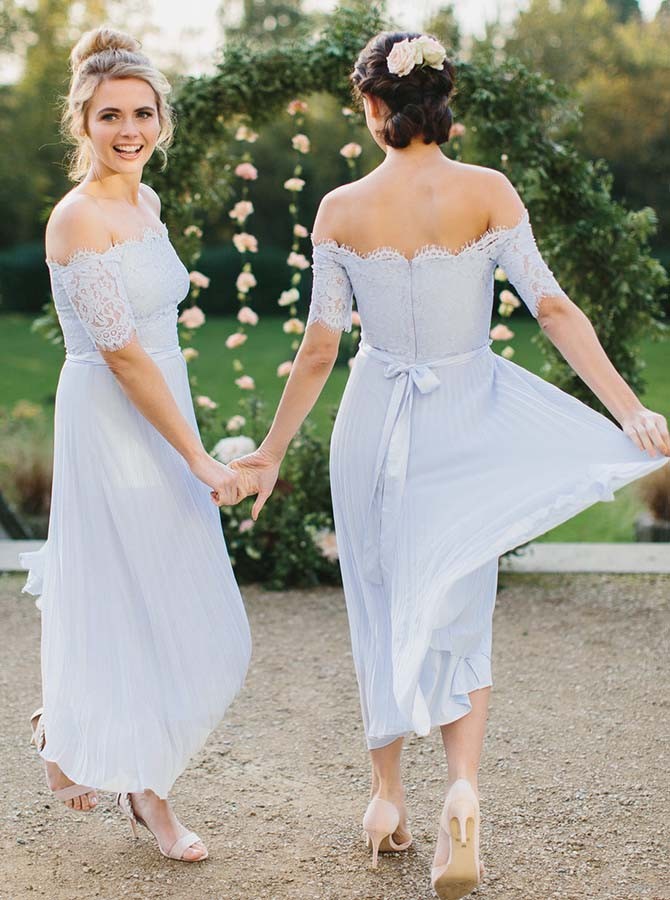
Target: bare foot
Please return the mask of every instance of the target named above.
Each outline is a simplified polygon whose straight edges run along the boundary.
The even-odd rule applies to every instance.
[[[141,793],[134,793],[130,795],[132,806],[136,816],[145,822],[149,829],[155,836],[160,846],[167,853],[182,836],[186,834],[188,830],[180,823],[170,806],[169,801],[160,799],[153,791],[148,790]],[[206,858],[208,854],[207,848],[202,841],[197,841],[188,847],[181,856],[182,860],[195,862]]]
[[[48,785],[51,791],[54,791],[71,786],[75,783],[66,776],[55,762],[45,761]],[[98,802],[97,794],[95,791],[91,791],[78,797],[62,801],[66,807],[79,811],[90,811],[95,808]]]

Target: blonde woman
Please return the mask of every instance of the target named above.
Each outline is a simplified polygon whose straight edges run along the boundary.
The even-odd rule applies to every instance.
[[[46,230],[46,251],[55,305],[65,339],[66,355],[56,395],[54,479],[48,541],[37,554],[26,554],[21,561],[31,571],[25,589],[41,595],[43,707],[32,718],[34,741],[46,764],[48,787],[73,810],[89,811],[97,804],[99,790],[113,791],[134,829],[139,821],[153,833],[164,856],[191,862],[205,859],[208,851],[197,835],[180,824],[166,799],[173,783],[219,721],[244,681],[250,653],[249,627],[221,532],[218,505],[237,500],[239,476],[207,454],[199,438],[184,360],[177,341],[177,306],[188,293],[189,279],[160,218],[160,198],[142,182],[143,167],[157,149],[163,155],[173,133],[167,83],[131,36],[103,28],[84,34],[72,52],[72,78],[65,116],[66,132],[76,144],[71,176],[78,183],[54,208]]]
[[[232,464],[256,485],[255,518],[272,490],[287,447],[323,387],[336,358],[341,330],[350,330],[353,293],[362,321],[362,339],[338,413],[331,443],[331,484],[338,546],[372,774],[371,799],[363,823],[376,865],[378,851],[403,850],[411,843],[400,764],[404,735],[441,727],[448,763],[448,777],[432,872],[433,887],[440,898],[454,900],[467,894],[480,882],[478,774],[491,683],[491,631],[499,555],[543,533],[598,500],[612,499],[613,490],[668,463],[670,440],[665,417],[645,408],[608,360],[589,320],[562,290],[538,252],[527,211],[510,182],[499,172],[450,160],[439,149],[450,133],[453,70],[440,43],[431,36],[400,32],[377,34],[361,52],[351,76],[371,134],[386,156],[372,173],[325,196],[314,224],[314,282],[308,325],[270,431],[257,452]],[[622,426],[489,349],[495,265],[501,265],[542,329]]]

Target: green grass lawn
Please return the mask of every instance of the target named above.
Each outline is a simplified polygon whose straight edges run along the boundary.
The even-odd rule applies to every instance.
[[[237,354],[243,359],[247,373],[253,375],[260,392],[272,410],[286,381],[275,376],[277,364],[290,356],[290,338],[281,331],[280,320],[263,319],[251,333],[248,344],[235,354],[224,347],[225,337],[235,329],[237,322],[232,318],[211,318],[195,337],[194,343],[201,355],[188,368],[197,378],[198,390],[215,400],[226,417],[237,412],[240,392],[233,384],[232,358]],[[64,351],[61,347],[54,347],[30,331],[31,317],[7,314],[0,317],[0,352],[3,364],[0,370],[0,404],[7,407],[22,399],[48,405],[52,403]],[[636,497],[636,484],[618,491],[614,502],[597,504],[540,538],[555,541],[629,541],[633,539],[633,521],[641,506]],[[649,406],[670,418],[670,368],[667,363],[670,341],[655,343],[647,341],[643,344],[642,351],[645,362],[648,387],[642,399]],[[335,368],[311,416],[324,433],[330,429],[332,412],[339,402],[348,374],[346,366]],[[514,362],[539,374],[542,361],[541,352],[529,340],[538,328],[534,320],[518,319],[511,323],[516,334]]]

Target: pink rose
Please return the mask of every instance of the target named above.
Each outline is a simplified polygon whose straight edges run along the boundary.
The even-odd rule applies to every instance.
[[[278,301],[278,305],[282,307],[289,306],[299,301],[300,297],[299,291],[295,288],[290,288],[290,289],[283,291]]]
[[[351,314],[352,325],[356,327],[361,327],[361,321],[360,314],[354,310]]]
[[[291,318],[286,321],[283,325],[283,331],[288,334],[303,334],[304,330],[304,323],[300,320],[296,318]]]
[[[288,266],[303,270],[310,267],[309,261],[307,259],[303,254],[297,253],[292,251],[287,259]]]
[[[295,134],[292,139],[292,145],[294,149],[303,154],[309,153],[310,149],[310,139],[306,135],[302,134]]]
[[[248,216],[253,213],[254,209],[253,204],[251,201],[242,200],[237,202],[229,213],[230,218],[238,222],[238,224],[242,225]]]
[[[354,115],[354,111],[351,108],[347,107],[343,107],[341,110],[342,115],[346,117],[350,117]]]
[[[294,236],[301,238],[306,238],[309,233],[306,227],[300,224],[295,224],[293,228],[293,232]]]
[[[466,131],[466,125],[457,122],[452,124],[448,136],[449,140],[455,138],[460,137],[464,135]]]
[[[334,532],[324,528],[315,533],[313,537],[313,541],[323,556],[327,559],[334,562],[338,559],[338,551],[335,533]]]
[[[225,346],[229,349],[235,349],[238,347],[243,345],[247,340],[247,335],[240,332],[236,332],[227,337],[225,341]]]
[[[194,270],[189,273],[189,280],[195,287],[204,289],[208,288],[210,283],[210,279],[202,273],[198,271]]]
[[[242,306],[237,314],[237,318],[240,323],[255,326],[259,320],[258,314],[248,306]]]
[[[240,253],[249,252],[256,253],[258,250],[258,242],[256,237],[246,232],[241,232],[234,235],[232,239],[235,247]]]
[[[227,421],[226,426],[227,430],[232,431],[238,431],[246,424],[246,420],[243,416],[238,414],[233,416]]]
[[[308,109],[308,104],[304,101],[296,99],[292,101],[288,104],[287,111],[289,115],[294,116],[300,113],[305,113]]]
[[[284,182],[284,188],[291,192],[297,192],[302,191],[305,184],[305,182],[302,178],[294,177],[290,178]]]
[[[184,358],[187,363],[194,359],[198,357],[199,351],[192,347],[187,347],[183,349],[182,354]]]
[[[235,378],[235,383],[240,389],[245,390],[252,390],[255,388],[255,384],[254,380],[251,376],[247,375],[243,375],[236,379]]]
[[[291,371],[293,365],[292,361],[285,361],[278,366],[277,371],[277,377],[285,377],[289,375]]]
[[[177,320],[187,328],[197,328],[204,324],[205,320],[205,315],[201,309],[197,306],[192,306],[185,309],[181,314]]]
[[[514,354],[514,348],[510,346],[506,346],[501,352],[501,356],[507,359],[511,359]]]
[[[351,142],[344,145],[339,151],[342,156],[348,159],[356,158],[361,155],[362,149],[361,145],[355,142]]]
[[[217,404],[207,396],[203,395],[199,395],[201,396],[196,396],[195,401],[196,405],[202,408],[213,410],[217,408],[218,404]]]
[[[494,279],[497,281],[503,282],[508,280],[506,273],[502,267],[496,267],[494,274]]]
[[[254,519],[248,518],[240,522],[238,529],[238,533],[242,534],[252,530],[255,525]]]
[[[236,131],[235,138],[238,141],[245,141],[251,143],[255,142],[258,138],[258,134],[252,130],[246,125],[240,125]]]
[[[500,296],[499,298],[501,302],[514,308],[518,308],[520,306],[520,302],[514,293],[508,290],[504,290],[500,292]]]
[[[505,324],[497,324],[490,332],[490,338],[495,341],[506,340],[511,340],[514,336],[514,332],[509,329]]]
[[[245,180],[256,180],[258,176],[258,172],[255,166],[248,162],[243,162],[238,164],[234,171],[235,175]]]
[[[237,290],[241,293],[246,294],[252,288],[256,286],[257,282],[253,273],[243,271],[238,276],[236,283]]]
[[[190,225],[185,228],[183,234],[188,237],[193,235],[200,239],[203,234],[202,230],[196,225]]]

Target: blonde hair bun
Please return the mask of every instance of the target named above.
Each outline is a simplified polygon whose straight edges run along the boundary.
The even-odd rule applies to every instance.
[[[137,54],[141,46],[139,41],[127,34],[109,27],[102,26],[84,33],[71,51],[70,60],[72,69],[75,73],[89,57],[107,51],[125,51]]]

